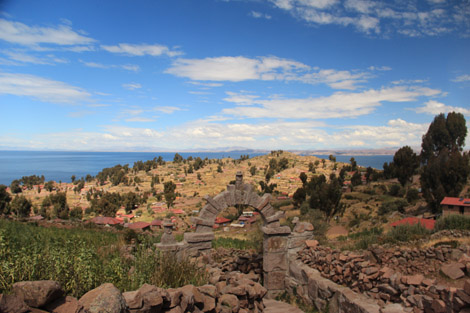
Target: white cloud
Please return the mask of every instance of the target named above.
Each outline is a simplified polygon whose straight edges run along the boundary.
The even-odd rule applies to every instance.
[[[106,69],[110,69],[115,68],[127,70],[136,72],[140,70],[140,67],[137,65],[128,64],[122,65],[109,64],[105,64],[94,62],[88,62],[81,60],[79,60],[81,63],[88,67],[95,68]]]
[[[453,2],[447,2],[443,0],[428,0],[428,6],[423,6],[416,2],[407,2],[406,5],[400,2],[394,1],[362,0],[347,0],[343,1],[329,0],[269,0],[275,7],[288,12],[297,18],[316,25],[337,25],[345,27],[354,26],[358,31],[368,34],[382,34],[386,36],[396,33],[411,37],[430,36],[438,36],[444,33],[453,32],[463,36],[470,36],[470,12],[467,1]]]
[[[4,19],[0,19],[0,39],[8,42],[22,45],[33,46],[43,44],[63,45],[67,46],[78,45],[88,45],[93,43],[96,41],[89,37],[82,35],[75,31],[68,25],[60,25],[56,27],[51,27],[29,26],[19,22],[15,22]]]
[[[272,18],[273,17],[267,14],[255,11],[251,11],[249,15],[254,18],[261,18],[268,19],[268,20]]]
[[[69,85],[63,82],[51,80],[37,76],[25,74],[9,73],[4,73],[0,72],[0,94],[8,94],[18,96],[25,96],[34,98],[44,102],[63,103],[75,103],[79,101],[86,100],[90,97],[89,93],[81,88]]]
[[[101,45],[101,48],[109,52],[114,53],[122,54],[130,56],[145,56],[143,55],[157,56],[166,55],[170,57],[181,55],[183,53],[180,51],[176,51],[172,50],[166,46],[157,44],[149,45],[151,44],[136,44],[120,43],[117,45],[112,46],[108,45]]]
[[[357,93],[353,93],[337,92],[330,96],[326,97],[311,98],[277,99],[268,100],[262,99],[251,99],[250,106],[240,106],[224,109],[222,112],[226,115],[247,118],[297,118],[319,119],[353,117],[369,114],[372,112],[384,102],[407,102],[416,100],[418,97],[425,96],[429,97],[441,94],[440,90],[419,87],[411,88],[401,87],[384,88],[377,90],[372,89]],[[237,98],[233,96],[225,99],[227,101],[237,103]]]
[[[365,72],[338,71],[333,69],[316,69],[297,61],[279,58],[274,56],[253,58],[249,58],[241,56],[234,57],[229,56],[200,59],[179,59],[175,60],[170,68],[164,72],[197,81],[226,81],[237,82],[249,80],[259,80],[270,81],[274,80],[289,81],[298,81],[311,84],[315,84],[324,83],[335,89],[346,89],[351,90],[356,89],[358,84],[366,81],[371,75]]]
[[[129,90],[133,90],[142,88],[142,85],[138,83],[133,82],[133,83],[122,84],[122,87]]]
[[[465,82],[470,81],[470,76],[469,74],[465,74],[463,75],[458,76],[453,80],[451,81],[455,82]]]
[[[176,111],[181,111],[182,109],[178,107],[172,106],[159,106],[154,108],[154,111],[163,112],[161,113],[171,114]]]
[[[434,100],[430,100],[425,103],[425,106],[419,107],[414,110],[418,113],[423,113],[435,115],[442,113],[454,112],[458,112],[463,114],[466,115],[470,115],[470,109],[466,109],[461,107],[457,107],[445,105],[444,103],[438,102]]]
[[[7,56],[11,61],[18,61],[9,65],[24,65],[24,63],[27,63],[43,65],[53,65],[57,63],[68,63],[68,60],[61,58],[59,58],[52,54],[50,54],[40,57],[30,54],[28,54],[21,50],[2,50],[1,53]],[[20,61],[22,63],[16,63]]]
[[[124,121],[128,122],[154,122],[155,120],[156,119],[141,117],[132,117],[134,118],[129,118]]]

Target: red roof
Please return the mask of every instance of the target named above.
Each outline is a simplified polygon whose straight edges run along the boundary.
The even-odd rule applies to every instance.
[[[218,217],[215,219],[215,223],[217,224],[221,224],[231,222],[231,220],[223,217]]]
[[[429,230],[433,229],[435,224],[435,220],[431,219],[425,219],[413,217],[408,217],[401,220],[394,222],[390,224],[393,228],[394,227],[401,225],[414,225],[418,223],[418,222],[424,227]]]
[[[446,197],[441,201],[440,205],[447,205],[464,206],[470,206],[470,199],[466,198],[465,198]]]
[[[152,224],[145,222],[134,222],[136,223],[132,223],[128,225],[128,228],[131,229],[144,229],[150,226]]]
[[[175,214],[184,214],[184,211],[181,209],[174,209],[171,211]]]
[[[151,226],[162,226],[162,220],[156,219],[151,222]]]

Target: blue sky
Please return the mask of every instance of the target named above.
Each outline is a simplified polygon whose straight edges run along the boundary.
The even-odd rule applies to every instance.
[[[235,147],[262,149],[351,149],[420,146],[421,138],[435,115],[441,112],[457,111],[463,113],[470,128],[470,2],[438,0],[403,1],[347,0],[234,0],[90,1],[0,0],[0,149],[107,151],[175,151]]]

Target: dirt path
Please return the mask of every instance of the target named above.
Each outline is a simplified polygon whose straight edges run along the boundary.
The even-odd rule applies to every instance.
[[[348,230],[342,226],[333,226],[328,229],[327,234],[326,234],[328,238],[334,238],[342,235],[347,236],[348,234]]]
[[[264,312],[267,313],[305,313],[302,311],[298,308],[286,303],[274,300],[268,299],[263,299],[265,306]]]

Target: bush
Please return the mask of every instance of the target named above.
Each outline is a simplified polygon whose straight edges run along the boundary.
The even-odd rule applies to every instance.
[[[396,242],[406,242],[416,240],[428,236],[431,232],[425,228],[419,223],[414,225],[402,225],[392,228],[387,234],[386,238],[385,238],[387,242],[395,243]]]
[[[404,191],[402,187],[398,184],[393,184],[395,185],[390,186],[389,193],[389,195],[396,197],[403,197],[404,195]]]
[[[418,200],[419,198],[419,191],[415,188],[410,188],[407,193],[406,196],[407,201],[410,203],[412,203]]]
[[[441,218],[437,220],[435,226],[434,230],[437,231],[448,229],[449,230],[455,229],[462,230],[470,230],[470,216],[466,216],[462,215],[452,214]]]
[[[388,214],[395,211],[398,211],[402,213],[404,212],[404,209],[408,203],[404,200],[399,200],[386,202],[382,203],[380,207],[379,206],[378,214],[382,216],[386,214]]]
[[[328,230],[329,226],[322,211],[314,209],[310,209],[306,214],[302,215],[300,219],[309,222],[313,225],[314,228],[313,233],[315,238],[318,239],[326,239],[326,233]]]

